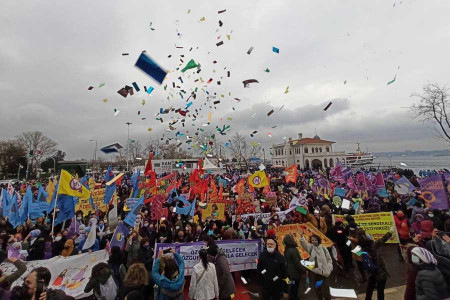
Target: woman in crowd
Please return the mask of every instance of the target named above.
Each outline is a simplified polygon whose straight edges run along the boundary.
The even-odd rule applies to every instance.
[[[208,300],[215,299],[219,297],[219,289],[215,267],[213,263],[208,262],[208,255],[206,249],[200,249],[199,254],[200,262],[195,265],[191,276],[191,280],[189,290],[189,298],[197,300]]]
[[[326,299],[331,299],[330,290],[330,285],[328,277],[329,277],[333,269],[333,265],[332,260],[330,254],[326,248],[320,245],[322,241],[320,237],[315,234],[311,235],[309,243],[302,237],[300,239],[301,246],[310,254],[309,261],[314,263],[314,266],[311,270],[311,284],[314,289],[319,300]]]
[[[297,248],[298,246],[293,237],[289,234],[283,238],[283,243],[285,247],[284,254],[287,266],[287,276],[291,282],[289,286],[289,300],[299,300],[299,293],[300,281],[303,275],[306,273],[304,269],[301,264],[301,257],[299,253]]]
[[[368,281],[366,289],[366,295],[365,299],[368,300],[372,299],[373,291],[377,286],[377,296],[379,300],[384,299],[384,291],[386,282],[390,275],[387,270],[382,257],[380,254],[378,249],[388,241],[392,236],[396,229],[395,224],[380,240],[374,241],[370,238],[365,235],[364,231],[359,231],[358,236],[358,244],[363,251],[367,253],[367,257],[366,261],[371,261],[374,267],[366,270],[369,275]],[[363,266],[364,264],[364,257],[363,259]]]
[[[115,300],[117,293],[117,287],[113,278],[111,270],[106,263],[99,263],[93,267],[90,278],[84,290],[85,293],[89,293],[93,290],[94,295],[100,300]]]
[[[222,249],[218,247],[213,239],[209,236],[205,236],[204,241],[206,244],[208,257],[208,261],[214,263],[219,287],[219,299],[224,300],[231,299],[231,296],[235,294],[236,290],[234,281],[230,269],[227,259]]]
[[[126,274],[123,282],[118,294],[118,299],[124,299],[130,292],[134,291],[138,291],[145,296],[143,299],[149,299],[152,292],[152,287],[148,283],[148,274],[144,264],[140,263],[133,263],[129,268]]]
[[[127,267],[128,267],[134,262],[137,260],[139,254],[140,246],[139,235],[137,231],[133,231],[126,243],[125,251],[127,252]]]
[[[152,276],[154,281],[157,286],[155,292],[155,300],[180,300],[184,299],[184,289],[185,277],[184,279],[185,266],[184,262],[180,255],[173,250],[175,249],[170,249],[170,254],[172,252],[173,258],[167,256],[164,260],[164,266],[162,271],[160,274],[160,264],[163,253],[162,249],[158,254],[158,257],[155,261],[152,271]]]
[[[435,300],[446,299],[450,297],[450,289],[440,271],[436,266],[437,262],[433,255],[427,250],[421,247],[414,247],[411,252],[411,260],[417,271],[417,276],[415,282],[416,300]]]
[[[118,246],[113,246],[111,249],[111,255],[109,256],[108,263],[109,268],[112,270],[112,275],[117,287],[120,288],[122,283],[123,282],[126,275],[126,269],[124,265],[124,261],[123,254],[121,250]]]

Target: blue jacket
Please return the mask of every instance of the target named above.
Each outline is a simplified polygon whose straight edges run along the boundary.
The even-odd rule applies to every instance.
[[[156,259],[152,269],[152,276],[154,281],[158,286],[159,291],[158,292],[158,298],[154,298],[158,300],[180,299],[184,299],[184,285],[185,265],[183,259],[178,253],[174,253],[174,258],[178,264],[179,272],[178,276],[173,280],[171,280],[159,273],[160,259]],[[161,291],[163,289],[170,292],[176,292],[181,290],[181,294],[178,297],[172,298],[166,295]]]

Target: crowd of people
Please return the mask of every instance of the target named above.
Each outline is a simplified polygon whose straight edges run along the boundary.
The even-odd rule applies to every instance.
[[[386,186],[386,197],[373,193],[358,206],[341,207],[325,196],[319,194],[312,183],[325,178],[331,191],[347,185],[335,180],[329,169],[321,171],[299,170],[294,182],[286,183],[286,173],[281,169],[265,169],[270,180],[269,191],[276,193],[276,202],[269,204],[264,201],[265,188],[244,187],[245,191],[254,194],[254,200],[249,211],[236,212],[239,206],[237,184],[249,175],[229,168],[223,175],[202,174],[221,188],[220,193],[227,203],[224,219],[218,218],[216,213],[202,219],[203,203],[208,203],[208,197],[196,206],[193,214],[179,215],[172,209],[183,204],[176,200],[164,203],[168,216],[158,220],[151,220],[152,202],[146,203],[141,210],[141,221],[130,232],[123,247],[110,246],[114,231],[109,225],[108,212],[92,211],[89,215],[77,210],[72,219],[52,228],[52,214],[33,220],[28,220],[14,229],[5,217],[0,217],[0,259],[8,261],[17,268],[12,274],[0,276],[0,299],[71,299],[62,290],[50,288],[50,270],[43,266],[32,270],[21,285],[10,286],[27,271],[24,261],[48,259],[57,256],[65,257],[106,249],[110,255],[108,261],[96,264],[85,287],[85,293],[93,292],[95,298],[105,300],[122,299],[185,299],[185,289],[190,299],[203,300],[240,298],[236,293],[237,279],[246,284],[245,276],[256,276],[258,285],[257,295],[262,299],[302,299],[303,293],[315,293],[317,299],[330,299],[330,276],[349,278],[354,266],[359,270],[354,279],[366,284],[366,299],[371,299],[375,288],[379,299],[384,299],[384,289],[390,276],[379,248],[395,234],[399,236],[398,257],[407,273],[405,299],[444,299],[450,297],[450,239],[446,233],[450,232],[450,212],[427,208],[425,200],[421,198],[416,175],[408,178],[417,189],[403,194],[396,192],[395,181],[403,175],[389,170],[382,173]],[[240,240],[262,240],[263,248],[257,262],[257,270],[242,271],[242,280],[231,273],[226,255],[215,242],[219,240]],[[395,224],[381,239],[373,240],[353,218],[355,214],[385,211],[394,213]],[[185,275],[185,262],[173,248],[155,253],[155,243],[185,243],[203,242],[205,246],[198,254],[199,259],[189,277]],[[287,235],[281,240],[277,239],[274,229],[281,225],[309,222],[335,243],[329,248],[322,246],[322,237],[314,234],[307,239]],[[175,189],[168,192],[167,197],[184,194],[192,204],[196,197],[191,191],[192,174],[175,173],[172,180],[177,183]],[[128,212],[123,208],[133,189],[126,179],[117,188],[117,205],[119,222],[123,222]],[[92,218],[97,220],[95,243],[87,249],[83,247],[91,228]],[[267,218],[250,217],[243,219],[239,215],[246,212],[269,213]],[[294,198],[302,200],[297,203],[305,212],[294,209],[280,217],[282,213],[290,209]],[[309,255],[306,265],[302,260],[298,249],[300,245]],[[301,293],[300,282],[307,280],[307,290]],[[77,233],[69,229],[72,222],[77,222]],[[345,215],[344,219],[336,218],[333,223],[332,214]],[[346,176],[355,177],[364,172],[360,170]],[[355,191],[350,198],[359,198],[360,194]],[[283,254],[278,250],[281,243],[285,246]],[[355,256],[355,248],[364,254]]]

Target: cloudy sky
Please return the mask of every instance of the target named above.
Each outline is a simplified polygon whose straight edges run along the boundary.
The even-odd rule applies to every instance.
[[[39,130],[55,140],[71,159],[91,157],[94,145],[88,141],[97,138],[99,147],[116,142],[126,145],[127,121],[131,122],[130,137],[145,143],[151,138],[175,135],[166,131],[170,120],[182,117],[174,113],[163,115],[164,123],[154,119],[160,108],[185,108],[187,96],[181,99],[178,89],[172,89],[172,81],[189,93],[198,86],[197,96],[189,110],[201,109],[200,118],[193,122],[189,117],[184,128],[178,123],[175,129],[191,137],[198,127],[214,131],[216,126],[231,125],[231,130],[221,140],[225,141],[236,131],[268,147],[300,132],[305,136],[312,136],[317,132],[322,138],[336,141],[337,150],[354,150],[357,140],[372,151],[445,149],[449,146],[435,137],[432,127],[415,119],[407,108],[415,101],[410,96],[428,82],[448,83],[450,70],[446,62],[450,48],[450,25],[447,20],[450,1],[393,0],[389,1],[330,0],[304,1],[295,0],[197,1],[86,1],[42,1],[2,0],[0,6],[0,112],[0,138],[12,138],[24,131]],[[135,67],[135,62],[143,50],[170,73],[161,85]],[[202,71],[198,74],[192,70],[182,74],[178,69],[181,57],[184,61],[182,68],[191,58],[200,63]],[[120,88],[135,81],[141,88],[140,92],[125,98],[116,93]],[[221,103],[210,108],[214,99],[207,100],[205,90],[221,99]],[[256,78],[259,82],[245,89],[241,81]],[[143,90],[143,85],[156,87],[150,97]],[[210,127],[203,127],[209,111],[212,117]],[[272,52],[273,45],[281,50],[279,54]],[[253,139],[248,135],[255,130],[259,131]],[[331,101],[332,105],[326,112],[322,109]],[[251,55],[247,54],[249,47],[255,47]],[[113,109],[121,112],[115,118]],[[394,84],[386,84],[396,76]],[[273,109],[274,113],[268,117],[267,113]]]

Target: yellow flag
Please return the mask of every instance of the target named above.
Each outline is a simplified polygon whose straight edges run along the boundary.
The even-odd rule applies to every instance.
[[[58,193],[76,197],[81,198],[89,198],[90,196],[90,191],[87,189],[68,172],[62,169]]]
[[[46,198],[47,203],[50,203],[56,187],[56,180],[53,180],[53,182],[50,178],[47,186],[46,189],[46,191],[48,195],[47,200]]]
[[[254,175],[249,176],[248,180],[248,184],[255,188],[260,188],[269,185],[268,180],[264,171],[258,171],[253,174]]]

